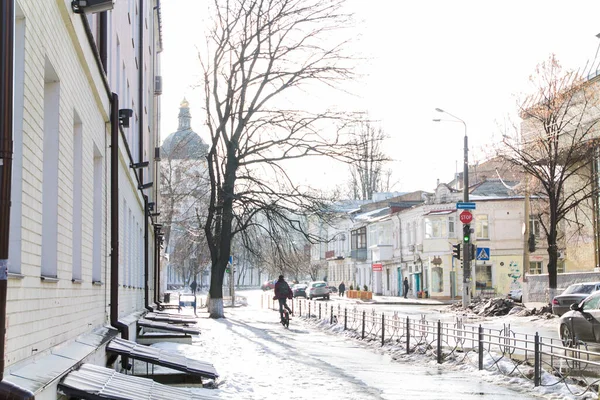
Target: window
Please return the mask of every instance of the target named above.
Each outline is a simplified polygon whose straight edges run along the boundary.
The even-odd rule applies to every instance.
[[[47,58],[45,62],[43,110],[43,121],[42,186],[41,206],[42,212],[41,277],[57,278],[58,264],[58,241],[59,223],[58,218],[59,210],[58,206],[59,194],[59,180],[58,176],[60,147],[59,134],[59,124],[60,82],[58,76]]]
[[[529,267],[529,274],[541,274],[542,272],[542,262],[540,261],[531,261]]]
[[[447,220],[440,218],[425,218],[425,239],[440,238],[444,238],[448,237],[447,232]]]
[[[25,19],[17,1],[15,4],[15,13],[16,17],[15,21],[14,38],[14,76],[15,82],[14,89],[13,126],[14,132],[13,139],[12,182],[10,216],[9,239],[9,255],[8,272],[17,274],[21,274],[21,252],[22,244],[21,217],[23,213],[22,189],[23,185],[23,130],[24,78],[25,64],[24,60],[25,46]]]
[[[82,127],[82,123],[79,115],[75,112],[74,116],[73,133],[73,152],[72,157],[73,167],[72,171],[73,187],[73,200],[72,240],[72,280],[79,281],[82,279],[82,255],[83,217],[82,213],[83,205],[83,150]]]
[[[450,216],[449,218],[448,216],[448,229],[449,237],[454,238],[455,236],[455,220],[454,216]]]
[[[583,311],[596,310],[600,308],[600,296],[589,296],[591,297],[587,300],[586,300],[583,306]]]
[[[489,228],[488,215],[483,215],[481,214],[476,216],[475,221],[475,234],[477,239],[489,239]]]
[[[362,249],[367,247],[367,236],[366,227],[365,227],[352,231],[351,236],[351,245],[353,250],[358,249]]]
[[[529,230],[530,234],[532,234],[537,238],[541,237],[540,236],[540,223],[539,216],[537,215],[530,215],[529,218]]]
[[[565,261],[560,259],[558,260],[557,261],[557,273],[564,273],[565,271]]]

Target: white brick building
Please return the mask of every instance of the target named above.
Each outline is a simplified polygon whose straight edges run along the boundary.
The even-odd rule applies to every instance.
[[[140,185],[157,181],[154,157],[159,137],[157,116],[158,99],[155,95],[155,77],[158,73],[160,8],[157,1],[128,0],[116,2],[112,11],[90,14],[75,14],[71,0],[48,1],[16,0],[15,7],[13,150],[6,315],[7,323],[4,380],[33,392],[37,398],[55,398],[58,379],[84,358],[101,364],[106,361],[103,344],[88,352],[78,352],[77,340],[88,336],[108,338],[119,333],[112,322],[119,321],[122,336],[125,330],[133,339],[135,317],[155,300],[154,285],[154,217],[148,216],[146,202],[158,202],[154,188],[140,189]],[[30,366],[35,362],[54,366],[46,375],[47,383],[33,377]],[[118,304],[111,294],[111,259],[118,264]],[[59,351],[79,354],[67,362],[55,362]],[[148,167],[135,169],[130,165],[148,160]],[[111,317],[111,306],[118,305],[118,315]],[[111,228],[117,228],[118,222],[118,235],[112,235]],[[118,141],[117,147],[110,145],[113,138]],[[133,110],[130,119],[127,113],[124,109]]]

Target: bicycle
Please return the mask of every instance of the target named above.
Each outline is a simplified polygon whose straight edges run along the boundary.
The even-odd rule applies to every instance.
[[[290,319],[289,316],[289,312],[288,310],[284,308],[283,313],[283,315],[280,322],[281,322],[284,327],[289,329],[289,323]]]

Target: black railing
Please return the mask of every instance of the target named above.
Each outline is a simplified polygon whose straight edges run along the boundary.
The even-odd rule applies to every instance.
[[[468,363],[481,370],[492,370],[511,377],[519,377],[529,380],[536,387],[564,384],[572,395],[579,397],[597,391],[600,380],[600,353],[587,350],[587,344],[576,339],[565,347],[560,339],[545,337],[536,334],[522,334],[514,331],[506,323],[501,329],[492,329],[465,323],[462,317],[458,317],[451,323],[444,323],[439,320],[433,322],[426,319],[424,315],[418,318],[413,318],[395,313],[379,313],[374,310],[368,311],[356,308],[342,308],[340,304],[334,305],[326,301],[314,301],[294,299],[292,306],[296,315],[302,318],[326,320],[331,324],[342,324],[344,330],[355,332],[354,337],[361,340],[378,341],[383,345],[403,346],[407,353],[421,353],[435,358],[439,364],[451,361]],[[278,310],[278,305],[267,294],[262,303],[269,308]]]

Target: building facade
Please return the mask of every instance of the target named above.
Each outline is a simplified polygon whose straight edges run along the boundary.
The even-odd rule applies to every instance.
[[[4,381],[29,391],[39,398],[55,398],[58,380],[85,359],[100,364],[107,362],[102,341],[85,352],[77,352],[82,337],[135,337],[135,318],[156,300],[154,271],[157,266],[155,251],[159,230],[152,229],[157,219],[150,214],[148,205],[158,201],[154,184],[158,185],[155,150],[158,144],[158,131],[156,77],[159,70],[160,34],[160,9],[158,1],[129,0],[114,3],[114,8],[91,12],[69,0],[49,2],[14,0],[14,16],[3,20],[14,23],[14,53],[13,154],[9,238]],[[41,383],[32,365],[53,365]],[[77,355],[56,362],[58,350]]]

